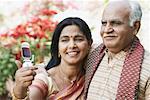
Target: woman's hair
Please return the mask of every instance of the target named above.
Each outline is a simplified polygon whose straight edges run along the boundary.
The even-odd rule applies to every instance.
[[[57,26],[53,34],[51,46],[50,50],[51,56],[51,58],[47,66],[46,67],[47,70],[60,64],[61,58],[57,55],[59,55],[58,51],[59,53],[58,43],[59,45],[59,38],[62,31],[65,27],[70,25],[74,25],[78,26],[81,32],[83,32],[83,35],[85,35],[89,43],[89,44],[93,42],[92,39],[92,37],[91,32],[89,27],[85,21],[77,17],[69,17],[65,19],[60,22]]]

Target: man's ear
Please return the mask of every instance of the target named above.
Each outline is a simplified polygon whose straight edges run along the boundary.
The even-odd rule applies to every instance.
[[[137,34],[139,30],[141,25],[140,21],[135,21],[134,24],[134,35],[136,35]]]

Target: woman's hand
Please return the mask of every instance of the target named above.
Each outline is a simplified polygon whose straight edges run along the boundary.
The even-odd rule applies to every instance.
[[[37,68],[32,66],[23,68],[24,67],[21,67],[22,64],[21,63],[17,61],[18,70],[16,71],[15,78],[15,85],[13,89],[14,95],[18,98],[24,98],[27,94],[28,87],[31,85],[35,75],[36,75],[35,69],[36,71]]]

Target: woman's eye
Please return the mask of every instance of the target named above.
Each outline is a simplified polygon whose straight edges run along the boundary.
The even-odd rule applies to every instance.
[[[84,40],[83,38],[76,38],[75,41],[79,41],[80,42]]]
[[[67,39],[62,39],[59,41],[64,42],[70,41]]]

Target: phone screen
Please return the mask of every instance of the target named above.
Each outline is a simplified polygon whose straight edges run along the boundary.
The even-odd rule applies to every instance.
[[[31,57],[31,53],[29,48],[23,47],[22,49],[23,55],[23,57]]]

